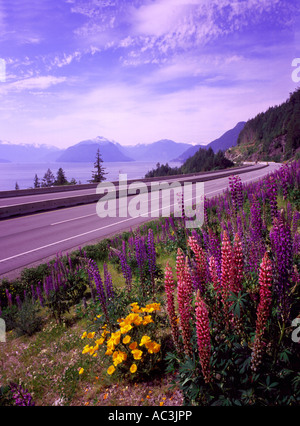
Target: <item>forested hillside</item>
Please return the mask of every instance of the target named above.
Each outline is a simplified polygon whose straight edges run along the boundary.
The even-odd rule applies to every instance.
[[[215,170],[223,169],[228,167],[232,167],[234,164],[232,161],[225,158],[224,154],[221,150],[215,154],[212,148],[206,149],[201,147],[194,155],[186,160],[182,166],[173,168],[166,164],[161,165],[158,163],[156,168],[148,172],[145,176],[146,178],[184,174],[201,172]]]
[[[266,161],[284,161],[294,158],[298,158],[300,149],[300,88],[291,94],[286,102],[278,106],[271,107],[265,112],[259,114],[255,117],[247,122],[244,128],[239,135],[236,147],[231,148],[226,152],[226,156],[232,160],[242,160],[255,161],[259,160]]]

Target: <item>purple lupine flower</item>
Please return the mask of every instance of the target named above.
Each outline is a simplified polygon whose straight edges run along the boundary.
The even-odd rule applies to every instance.
[[[297,231],[300,219],[300,215],[299,211],[295,210],[293,215],[292,222],[292,235],[296,235],[295,234]]]
[[[291,230],[282,213],[274,221],[274,225],[270,232],[271,247],[274,254],[275,285],[275,291],[277,295],[278,301],[279,314],[285,323],[289,319],[290,307],[290,303],[289,292],[291,283],[291,279],[293,260],[293,252]]]
[[[18,384],[11,383],[10,385],[10,389],[12,393],[13,397],[16,406],[35,406],[35,404],[32,398],[32,396],[28,391],[27,389],[23,389],[21,385],[16,385]]]
[[[250,246],[249,244],[249,249],[251,253],[250,260],[252,266],[254,270],[258,271],[262,259],[266,250],[264,241],[262,233],[263,225],[260,204],[256,197],[254,195],[250,210],[249,233],[249,240]]]
[[[31,289],[32,299],[34,302],[37,298],[37,295],[33,285],[31,285]]]
[[[108,299],[112,299],[114,298],[114,294],[112,280],[111,274],[109,273],[108,268],[106,263],[103,264],[104,276],[104,281],[107,297]]]
[[[279,172],[278,172],[283,193],[283,198],[286,199],[288,194],[289,178],[289,168],[287,164],[283,164],[280,168]]]
[[[276,181],[274,175],[270,175],[266,181],[266,189],[267,199],[268,197],[271,212],[271,216],[273,220],[278,216],[277,199],[277,186]]]
[[[11,292],[10,294],[7,288],[5,290],[8,303],[9,308],[10,307],[13,305],[12,298]]]
[[[135,239],[135,253],[141,280],[143,280],[144,270],[145,265],[147,260],[147,253],[144,239],[140,236],[136,236]]]
[[[128,265],[126,257],[123,251],[122,250],[119,254],[120,263],[121,265],[122,273],[125,279],[126,285],[129,292],[131,290],[132,278],[132,274],[130,266]]]
[[[293,244],[292,242],[293,246],[292,251],[294,255],[298,255],[300,251],[300,234],[297,232],[296,232],[293,237]]]
[[[231,194],[231,198],[232,204],[235,214],[237,213],[238,209],[242,209],[243,205],[243,188],[240,176],[238,175],[234,175],[229,177],[229,185]]]
[[[18,307],[18,309],[21,309],[22,305],[21,299],[18,293],[16,296],[16,303]]]
[[[44,305],[44,302],[42,293],[41,288],[41,283],[39,282],[36,288],[36,293],[39,300],[40,304],[43,308]]]
[[[88,265],[88,269],[89,269],[94,280],[98,297],[102,307],[106,306],[106,297],[102,281],[99,270],[97,264],[94,260],[90,259],[89,258]]]

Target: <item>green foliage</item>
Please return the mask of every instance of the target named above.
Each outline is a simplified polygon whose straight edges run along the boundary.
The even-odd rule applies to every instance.
[[[38,302],[35,302],[31,299],[27,297],[24,301],[21,306],[16,313],[14,320],[14,328],[18,336],[25,335],[31,336],[42,328],[42,321],[40,313],[40,306]]]
[[[6,331],[10,331],[14,329],[16,322],[16,318],[18,310],[17,306],[15,305],[11,305],[13,306],[7,306],[4,308],[3,308],[0,316],[5,322],[6,327]]]
[[[226,335],[220,331],[219,325],[213,323],[211,359],[210,361],[214,379],[208,384],[204,382],[196,346],[194,343],[194,355],[192,359],[184,355],[177,354],[175,350],[167,354],[166,360],[168,364],[167,373],[177,373],[174,382],[182,391],[187,405],[215,406],[246,406],[250,405],[261,406],[283,406],[287,405],[298,406],[300,402],[300,377],[298,372],[299,366],[299,358],[296,344],[291,345],[290,335],[286,334],[276,354],[270,349],[264,357],[263,366],[255,373],[250,369],[251,353],[251,339],[245,340],[240,338],[235,334]],[[251,328],[248,328],[249,339],[252,335]]]
[[[68,184],[68,182],[66,178],[64,170],[61,168],[59,168],[57,172],[57,176],[55,181],[54,184],[55,185],[57,186],[64,185]]]
[[[88,182],[93,183],[99,183],[105,180],[106,179],[105,175],[107,174],[105,171],[104,167],[102,166],[103,160],[99,150],[98,148],[96,155],[96,159],[94,165],[94,170],[92,173],[92,179]]]
[[[299,121],[300,111],[300,89],[297,89],[295,92],[291,93],[289,99],[283,104],[269,108],[266,112],[258,114],[257,116],[247,122],[244,128],[239,135],[237,144],[240,148],[245,143],[251,142],[255,144],[251,148],[254,152],[261,153],[260,159],[267,161],[281,161],[290,159],[295,155],[295,151],[300,147],[300,125]],[[273,155],[271,152],[271,143],[274,142],[273,150],[279,147],[278,142],[276,146],[276,139],[283,136],[285,141],[282,147],[282,154],[278,154]],[[249,135],[253,135],[249,142]]]
[[[87,276],[85,270],[80,270],[75,273],[69,273],[65,278],[65,282],[56,289],[50,291],[49,295],[46,300],[46,305],[58,323],[62,322],[64,314],[68,312],[71,307],[79,303],[82,299],[87,288]]]
[[[9,385],[1,385],[0,383],[0,407],[8,406],[12,406],[14,405],[14,401],[12,393]]]
[[[150,171],[144,176],[147,178],[165,176],[185,174],[202,172],[207,171],[223,169],[231,167],[234,165],[233,162],[225,158],[224,154],[221,150],[215,154],[212,148],[207,149],[203,148],[199,148],[199,150],[191,157],[187,159],[181,167],[171,168],[168,164],[164,165],[160,165],[158,162],[156,168]]]

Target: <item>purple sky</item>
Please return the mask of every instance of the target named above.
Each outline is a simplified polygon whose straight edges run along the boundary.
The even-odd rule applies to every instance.
[[[165,138],[188,143],[208,143],[232,127],[239,121],[246,121],[271,106],[284,102],[298,84],[291,79],[293,58],[300,58],[300,37],[299,0],[33,0],[0,0],[0,59],[6,63],[6,80],[0,82],[0,140],[15,143],[43,143],[64,147],[99,135],[126,145],[152,142]]]

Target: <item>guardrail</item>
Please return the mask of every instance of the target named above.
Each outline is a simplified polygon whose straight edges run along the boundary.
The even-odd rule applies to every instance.
[[[36,188],[31,188],[15,190],[4,191],[0,191],[0,198],[9,198],[27,196],[32,195],[36,195],[49,193],[64,192],[80,190],[91,189],[96,188],[98,184],[96,183],[89,183],[85,184],[67,185],[48,187]],[[212,172],[204,172],[185,174],[184,177],[197,176],[204,177]],[[147,182],[161,180],[165,177],[156,177],[154,178],[144,178],[138,179],[141,182]],[[240,166],[232,167],[230,171],[239,170],[250,166],[250,162],[249,165]],[[172,175],[167,177],[170,179],[178,179],[178,176],[182,175]],[[137,179],[136,179],[128,180],[128,184],[132,182],[137,181]],[[111,182],[116,185],[118,181]]]
[[[60,208],[73,207],[77,205],[88,204],[99,201],[101,196],[95,192],[95,194],[71,196],[63,198],[57,198],[48,200],[25,203],[2,207],[0,209],[0,219],[5,219],[12,217],[53,210]],[[203,182],[229,176],[234,174],[234,170],[230,169],[225,172],[217,172],[212,175],[211,172],[196,175],[194,174],[183,175],[170,176],[165,179],[163,177],[134,180],[128,181],[128,184],[135,182],[143,182],[148,183],[156,181],[161,181],[169,182],[174,181],[199,182]],[[237,174],[247,173],[249,166],[245,166],[245,169],[240,170]],[[251,170],[258,170],[267,167],[267,165],[260,165]],[[119,199],[119,192],[117,189],[115,196]],[[119,181],[113,183],[118,188]],[[96,188],[98,184],[93,184],[92,188]],[[80,186],[83,190],[82,186]]]

